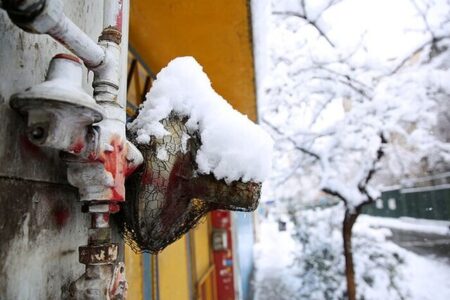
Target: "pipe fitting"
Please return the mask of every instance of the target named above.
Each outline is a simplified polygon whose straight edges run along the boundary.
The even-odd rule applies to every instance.
[[[97,102],[118,102],[118,98],[120,77],[120,46],[114,42],[105,40],[100,40],[99,44],[102,48],[105,54],[105,56],[102,64],[97,67],[92,69],[95,75],[93,83],[94,92],[94,96]]]
[[[116,137],[111,140],[108,144],[111,148],[100,147],[101,153],[89,155],[88,161],[78,160],[68,163],[68,180],[70,184],[78,188],[81,201],[102,201],[121,202],[125,200],[125,178],[133,172],[144,161],[141,153],[134,145],[127,141],[123,142]],[[108,206],[107,211],[113,213],[114,206]]]
[[[77,155],[81,154],[95,147],[97,133],[91,125],[102,120],[104,116],[103,108],[94,102],[96,101],[82,89],[82,74],[81,61],[76,57],[66,54],[58,54],[51,61],[46,78],[44,82],[12,96],[10,103],[11,107],[27,117],[27,136],[30,141],[38,146],[53,148]]]
[[[122,300],[127,298],[127,285],[125,275],[125,268],[123,263],[118,263],[115,267],[109,264],[103,265],[86,265],[86,272],[79,279],[72,283],[69,289],[70,294],[69,299],[74,300],[99,299]]]

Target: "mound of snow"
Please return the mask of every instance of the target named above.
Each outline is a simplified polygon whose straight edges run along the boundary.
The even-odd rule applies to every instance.
[[[160,138],[169,134],[160,121],[168,117],[172,112],[180,116],[188,117],[187,126],[191,132],[198,131],[200,134],[201,146],[197,154],[196,161],[200,173],[207,174],[212,173],[218,179],[224,179],[227,183],[238,180],[262,182],[268,176],[271,166],[273,142],[271,138],[266,132],[243,115],[232,108],[230,104],[213,90],[209,79],[195,59],[191,57],[181,57],[173,60],[158,74],[137,118],[129,125],[129,129],[136,133],[138,142],[144,144],[149,143],[152,137]]]

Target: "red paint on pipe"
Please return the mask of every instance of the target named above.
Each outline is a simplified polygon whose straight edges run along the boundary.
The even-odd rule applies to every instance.
[[[95,152],[91,152],[90,154],[89,152],[88,159],[90,161],[95,161],[97,157],[97,153]]]
[[[110,218],[110,214],[108,213],[104,213],[103,216],[103,221],[107,223],[109,223]]]
[[[109,144],[112,150],[104,151],[98,156],[94,153],[90,153],[88,157],[89,161],[96,161],[103,164],[106,172],[110,173],[114,181],[114,186],[111,186],[107,197],[109,201],[118,202],[125,201],[125,178],[131,174],[136,170],[137,166],[130,167],[127,158],[128,147],[124,147],[125,140],[118,135],[113,135],[110,140]],[[117,205],[117,212],[120,208]]]
[[[79,140],[74,143],[74,144],[70,146],[69,151],[72,153],[79,154],[84,149],[85,145],[83,141],[81,140]]]
[[[123,10],[123,0],[118,0],[119,10],[118,15],[116,17],[116,26],[118,30],[118,31],[122,32]]]
[[[114,180],[114,186],[109,189],[111,189],[110,198],[109,200],[116,201],[120,202],[125,200],[125,174],[127,170],[126,151],[124,151],[123,140],[118,136],[113,136],[110,141],[110,146],[112,147],[112,151],[104,151],[100,157],[97,160],[104,164],[105,170],[111,174]]]
[[[119,212],[120,208],[120,206],[116,203],[111,203],[109,206],[109,212],[111,213],[115,213]]]
[[[59,53],[54,56],[53,59],[65,59],[70,60],[79,64],[82,64],[82,60],[77,57],[73,55],[64,53]]]

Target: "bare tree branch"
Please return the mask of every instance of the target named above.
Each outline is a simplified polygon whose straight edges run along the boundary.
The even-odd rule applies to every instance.
[[[286,138],[288,141],[292,143],[295,149],[299,150],[299,151],[308,155],[316,159],[316,160],[320,160],[320,156],[316,153],[299,145],[298,144],[293,138],[289,137],[288,137],[278,128],[265,119],[263,118],[261,121],[269,127],[279,135],[286,137]]]
[[[368,201],[363,202],[359,205],[357,206],[363,206],[375,200],[370,194],[367,190],[367,186],[369,182],[377,171],[377,166],[379,162],[380,162],[384,155],[383,147],[388,143],[386,139],[383,134],[384,133],[380,133],[379,137],[380,135],[381,142],[377,151],[377,153],[376,157],[373,161],[370,168],[365,176],[358,185],[358,188],[361,193],[367,196]]]
[[[413,51],[408,55],[401,60],[399,64],[395,67],[393,69],[387,76],[390,76],[395,74],[401,69],[416,55],[422,52],[426,47],[435,45],[439,42],[446,39],[450,38],[450,36],[441,36],[443,37],[432,38],[432,39],[425,42],[420,46]]]
[[[321,28],[318,26],[317,21],[309,19],[306,15],[297,12],[291,11],[274,11],[276,12],[272,12],[272,14],[277,15],[289,17],[290,16],[299,18],[303,20],[308,24],[312,26],[319,34],[321,36],[325,39],[330,46],[334,48],[336,47],[335,45]]]
[[[338,198],[343,201],[345,206],[347,206],[347,199],[338,192],[330,189],[326,187],[322,189],[322,191],[332,196],[334,196]]]

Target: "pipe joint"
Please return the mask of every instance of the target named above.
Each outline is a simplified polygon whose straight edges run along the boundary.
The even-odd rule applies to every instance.
[[[93,69],[95,75],[93,83],[94,92],[94,96],[97,102],[118,102],[119,87],[120,81],[120,46],[114,42],[106,40],[100,40],[99,44],[104,51],[105,55],[103,62],[97,67]]]

